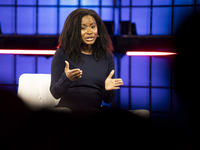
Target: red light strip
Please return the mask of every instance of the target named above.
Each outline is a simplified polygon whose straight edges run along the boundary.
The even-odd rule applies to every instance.
[[[164,56],[175,55],[178,53],[170,52],[149,52],[135,51],[127,51],[126,54],[128,56]]]
[[[29,55],[55,55],[53,54],[57,51],[55,50],[26,50],[10,49],[0,49],[0,54],[14,54]],[[150,52],[134,51],[127,51],[126,54],[128,56],[162,56],[175,55],[178,53],[170,52]]]
[[[25,50],[11,49],[0,49],[0,54],[20,54],[24,55],[22,54],[27,55],[54,55],[54,54],[56,50],[27,50],[23,49]]]

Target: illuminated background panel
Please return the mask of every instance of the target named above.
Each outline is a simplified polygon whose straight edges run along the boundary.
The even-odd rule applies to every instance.
[[[131,85],[134,86],[149,86],[149,62],[150,64],[149,60],[150,58],[146,56],[132,56],[131,59]]]
[[[14,55],[0,55],[0,84],[14,84]]]
[[[102,4],[102,6],[113,6],[114,4],[113,5],[113,0],[101,0]]]
[[[135,6],[147,6],[145,5],[149,6],[151,4],[151,0],[132,0],[132,5]]]
[[[18,14],[17,21],[17,33],[20,34],[36,34],[36,8],[34,7],[17,7],[17,16]]]
[[[144,109],[149,110],[149,88],[131,88],[131,108],[132,110],[137,109]]]
[[[152,111],[159,111],[163,112],[161,111],[169,112],[170,110],[170,89],[166,89],[152,88],[151,98],[152,100]]]
[[[146,8],[147,7],[143,8],[132,8],[132,15],[131,22],[136,24],[137,35],[146,35],[150,34],[150,8]]]
[[[59,7],[60,11],[59,26],[59,35],[61,33],[64,26],[65,21],[69,14],[73,11],[77,9],[77,7],[68,7],[70,8],[66,7],[68,8],[64,7],[60,7],[60,9]]]
[[[115,66],[115,77],[118,78],[119,78],[118,71],[119,71],[118,66],[119,65],[118,60],[118,56],[114,56]]]
[[[170,85],[170,58],[168,57],[154,57],[156,56],[152,57],[152,78],[151,80],[152,86],[158,86],[169,87]]]
[[[51,7],[50,8],[46,7],[39,7],[38,10],[38,34],[45,34],[47,35],[54,34],[52,35],[57,34],[57,8]]]
[[[15,15],[15,9],[16,8],[7,6],[5,7],[1,7],[0,5],[0,12],[1,12],[0,16],[1,30],[2,34],[14,34],[15,32],[15,17],[14,19]]]
[[[100,4],[99,5],[99,0],[81,0],[81,5],[83,6],[87,6],[94,5],[99,6]]]
[[[115,8],[114,11],[114,15],[113,13],[114,17],[114,35],[119,35],[120,34],[120,30],[119,19],[120,21],[119,14],[119,8]]]
[[[35,5],[36,4],[36,0],[17,0],[17,4],[20,5]]]
[[[130,19],[130,12],[129,14],[130,10],[131,9],[124,7],[126,8],[121,8],[121,21],[129,21]]]
[[[153,0],[153,5],[172,5],[172,0]]]
[[[124,55],[121,59],[121,64],[120,68],[121,68],[120,72],[120,76],[122,79],[125,86],[129,85],[129,60],[128,56]]]
[[[194,4],[194,0],[174,0],[174,4],[177,5],[190,5]]]
[[[121,0],[121,6],[129,6],[130,4],[130,0]]]
[[[172,8],[168,7],[165,8],[161,7],[155,7],[157,8],[153,8],[153,12],[152,29],[152,34],[155,35],[170,35],[171,33],[171,18]]]
[[[13,0],[1,0],[0,3],[0,4],[7,5],[12,5],[16,2]]]
[[[38,56],[37,60],[38,58],[37,67],[37,73],[51,74],[51,64],[53,57],[54,56],[49,57],[43,56]]]
[[[78,1],[80,0],[60,0],[60,5],[78,5]]]
[[[124,88],[124,87],[120,89],[120,108],[123,109],[128,110],[129,108],[129,88]]]
[[[101,14],[101,17],[103,21],[113,21],[113,8],[109,8],[105,7],[107,8],[102,8],[101,12],[102,10]]]
[[[57,0],[38,0],[38,4],[41,5],[57,5]]]
[[[24,73],[35,73],[36,69],[34,68],[36,68],[35,64],[36,64],[35,56],[18,55],[17,55],[16,58],[16,75],[17,83],[18,85],[18,80],[20,76]]]

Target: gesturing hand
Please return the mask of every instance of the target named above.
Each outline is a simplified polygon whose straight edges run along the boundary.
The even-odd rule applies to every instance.
[[[80,78],[81,78],[82,72],[82,70],[78,69],[74,69],[70,70],[69,68],[69,64],[68,61],[65,61],[66,65],[64,71],[66,75],[69,80],[74,81]]]
[[[120,89],[119,85],[120,86],[123,85],[123,82],[121,78],[113,79],[112,78],[113,74],[114,76],[114,70],[112,70],[109,75],[106,79],[105,82],[105,90],[111,90]]]

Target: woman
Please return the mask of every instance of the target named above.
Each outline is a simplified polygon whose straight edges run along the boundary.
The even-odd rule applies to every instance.
[[[59,47],[54,56],[52,61],[51,72],[51,83],[50,90],[53,96],[57,99],[61,98],[58,105],[55,107],[67,107],[73,109],[89,109],[100,108],[102,100],[106,103],[110,103],[114,99],[115,95],[115,89],[119,89],[119,86],[123,84],[122,79],[113,79],[114,73],[114,61],[113,56],[111,51],[113,50],[112,43],[108,34],[105,26],[103,22],[96,12],[92,10],[84,9],[77,9],[70,14],[67,18],[65,22],[64,27],[59,37]]]

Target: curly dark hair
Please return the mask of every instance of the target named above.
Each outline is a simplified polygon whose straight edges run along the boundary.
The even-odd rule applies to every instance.
[[[113,45],[104,23],[99,16],[94,10],[80,8],[70,13],[66,20],[62,31],[59,37],[58,43],[59,43],[58,47],[63,49],[63,51],[66,55],[68,59],[70,58],[76,62],[78,62],[82,61],[81,52],[82,41],[81,36],[81,25],[82,17],[86,16],[87,15],[91,15],[95,20],[97,25],[99,37],[97,38],[95,42],[92,46],[92,52],[94,56],[97,61],[109,55],[110,52],[113,51]]]

